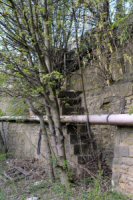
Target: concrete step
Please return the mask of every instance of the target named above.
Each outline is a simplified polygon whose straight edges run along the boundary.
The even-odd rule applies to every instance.
[[[63,90],[65,91],[61,91],[58,96],[58,98],[69,98],[67,97],[71,98],[75,98],[79,96],[82,92],[80,91],[66,90],[67,91]]]
[[[85,134],[86,133],[87,135],[87,125],[85,124],[70,124],[72,125],[68,125],[67,128],[67,132],[70,134]]]
[[[77,133],[87,133],[87,124],[78,124],[77,127]]]
[[[66,97],[68,98],[60,98],[59,100],[59,104],[63,106],[63,105],[67,105],[66,106],[68,105],[70,106],[77,105],[81,105],[81,97],[72,98]]]
[[[82,155],[78,156],[77,163],[78,161],[78,164],[84,165],[85,164],[92,161],[92,156],[90,155]]]
[[[84,144],[88,144],[89,143],[89,139],[87,133],[83,133],[79,134],[70,134],[70,144],[80,144],[80,143]]]
[[[75,144],[74,147],[74,155],[79,155],[83,154],[84,155],[88,155],[90,151],[90,149],[89,151],[90,147],[89,143],[87,144],[80,144],[82,145],[78,144]]]
[[[80,115],[84,114],[84,108],[82,107],[76,107],[72,106],[74,107],[70,106],[68,107],[66,107],[62,108],[62,110],[61,114],[64,115]]]

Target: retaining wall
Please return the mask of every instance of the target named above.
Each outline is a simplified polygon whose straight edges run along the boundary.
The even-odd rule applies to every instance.
[[[115,136],[115,141],[114,154],[112,170],[113,171],[112,180],[112,185],[114,190],[130,195],[132,195],[132,199],[133,197],[133,127],[117,127],[117,132]]]

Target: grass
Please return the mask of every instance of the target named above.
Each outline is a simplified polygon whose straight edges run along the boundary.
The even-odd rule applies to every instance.
[[[57,182],[52,184],[51,185],[45,182],[42,182],[36,186],[34,185],[30,191],[33,192],[34,196],[37,192],[39,192],[43,191],[41,200],[42,199],[43,200],[43,195],[45,190],[45,194],[49,194],[46,199],[50,199],[67,200],[126,200],[130,199],[128,197],[123,195],[116,192],[111,192],[110,190],[104,191],[99,180],[96,180],[92,183],[91,181],[91,188],[87,187],[89,188],[85,189],[83,184],[77,187],[77,185],[74,186],[74,185],[67,189]],[[88,190],[89,189],[89,192]],[[46,195],[45,196],[46,198]]]
[[[1,158],[0,165],[0,200],[24,200],[28,197],[36,196],[40,198],[40,200],[129,200],[129,198],[128,197],[121,194],[115,192],[111,192],[110,184],[110,180],[103,180],[100,175],[99,178],[95,179],[87,178],[82,180],[76,184],[70,185],[67,189],[58,182],[52,183],[48,180],[42,180],[38,181],[34,180],[28,180],[24,179],[17,182],[15,182],[7,180],[2,182],[2,170],[5,171],[4,154]]]
[[[23,190],[20,193],[17,191],[21,189],[17,187],[23,187],[19,184],[18,186],[17,184],[15,185],[16,189],[16,192],[13,187],[12,189],[11,187],[10,194],[3,190],[0,190],[0,200],[8,200],[12,199],[15,200],[19,197],[21,196],[21,200],[25,200],[27,198],[25,197],[37,196],[42,200],[86,200],[128,200],[128,197],[121,194],[115,192],[107,191],[103,192],[101,188],[97,183],[94,188],[89,189],[89,191],[83,186],[78,186],[80,187],[74,186],[72,186],[66,190],[60,183],[53,183],[50,185],[51,184],[47,181],[44,181],[37,185],[31,184],[27,191]],[[14,195],[14,199],[10,197]],[[7,188],[11,186],[11,182],[10,184]]]
[[[6,199],[6,195],[3,191],[2,192],[0,188],[0,200],[6,200],[7,198]]]

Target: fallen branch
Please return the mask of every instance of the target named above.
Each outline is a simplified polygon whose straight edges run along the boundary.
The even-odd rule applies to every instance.
[[[26,171],[20,167],[18,167],[14,166],[14,170],[15,169],[21,173],[25,176],[29,176],[30,174],[31,173]]]
[[[3,174],[7,179],[8,179],[12,181],[13,181],[13,178],[9,176],[5,171]]]

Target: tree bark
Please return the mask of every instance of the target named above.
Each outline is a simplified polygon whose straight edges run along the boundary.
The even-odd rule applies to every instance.
[[[52,114],[50,108],[50,107],[47,102],[45,98],[43,98],[44,103],[45,107],[45,109],[48,120],[49,127],[50,133],[51,148],[52,153],[55,158],[56,158],[58,154],[57,153],[57,147],[56,138],[56,134],[54,126],[54,123],[52,118]]]
[[[51,97],[54,103],[52,104],[51,109],[52,118],[54,123],[54,128],[56,133],[57,143],[58,162],[58,169],[60,173],[60,179],[61,183],[67,187],[69,184],[68,171],[67,161],[66,157],[64,136],[63,134],[61,122],[59,110],[59,107],[56,95],[51,90]]]
[[[44,140],[45,148],[45,152],[42,153],[45,154],[46,162],[46,172],[47,172],[50,179],[50,180],[54,181],[55,179],[54,169],[53,167],[52,160],[52,156],[50,148],[49,140],[46,127],[45,128],[45,124],[42,116],[39,116],[40,121],[40,125],[42,132]]]
[[[31,101],[32,100],[27,99],[27,102],[31,109],[34,114],[37,115],[40,121],[40,127],[43,135],[45,148],[45,152],[42,152],[42,154],[43,154],[45,158],[46,168],[45,168],[47,173],[48,173],[49,178],[53,181],[55,180],[55,176],[54,169],[52,162],[52,154],[50,146],[50,141],[48,135],[47,128],[46,128],[43,116],[44,115],[40,113],[33,105]]]

